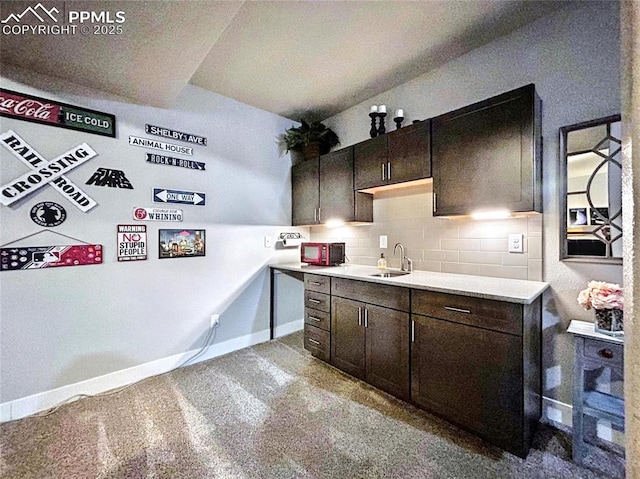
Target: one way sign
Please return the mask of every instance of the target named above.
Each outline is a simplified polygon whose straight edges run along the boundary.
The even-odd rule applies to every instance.
[[[157,188],[153,188],[153,201],[163,203],[171,203],[188,204],[204,206],[206,195],[203,193],[175,190]]]

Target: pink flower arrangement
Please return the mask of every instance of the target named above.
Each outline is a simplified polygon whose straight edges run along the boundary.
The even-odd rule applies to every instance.
[[[595,281],[590,281],[587,288],[579,293],[577,300],[581,306],[588,310],[592,308],[597,310],[608,309],[618,309],[623,310],[623,289],[617,284]]]

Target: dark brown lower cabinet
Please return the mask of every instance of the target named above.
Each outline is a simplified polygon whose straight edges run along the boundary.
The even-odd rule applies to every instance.
[[[305,347],[317,357],[331,363],[335,367],[399,398],[410,402],[451,422],[520,457],[526,457],[541,414],[541,371],[540,367],[541,297],[527,305],[467,296],[441,293],[334,277],[330,281],[317,275],[306,274],[305,279]]]
[[[520,457],[526,457],[541,414],[541,381],[540,360],[541,298],[528,305],[448,294],[413,290],[412,295],[411,398],[414,403],[476,434],[490,442]]]
[[[410,317],[409,313],[339,297],[332,297],[331,348],[332,364],[338,368],[402,399],[409,399],[409,327]]]
[[[518,455],[522,455],[523,411],[522,393],[523,383],[522,356],[522,337],[414,314],[414,341],[412,345],[412,400],[419,405],[455,423],[472,430],[493,443]]]

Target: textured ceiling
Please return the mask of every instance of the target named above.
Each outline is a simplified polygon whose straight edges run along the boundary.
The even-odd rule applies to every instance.
[[[2,35],[0,61],[128,98],[135,102],[169,108],[188,82],[195,85],[292,119],[306,118],[323,119],[411,79],[542,16],[567,3],[562,1],[510,0],[347,1],[200,1],[94,1],[40,2],[45,6],[59,5],[64,19],[70,10],[126,12],[121,35]],[[11,12],[21,12],[33,2],[1,2],[0,19],[6,19]]]

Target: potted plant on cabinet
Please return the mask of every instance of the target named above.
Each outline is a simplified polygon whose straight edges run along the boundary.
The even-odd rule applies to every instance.
[[[307,122],[301,119],[301,125],[297,127],[292,127],[286,130],[284,134],[280,135],[279,140],[282,149],[292,153],[292,160],[294,164],[301,161],[300,157],[305,160],[316,158],[320,155],[328,153],[332,148],[339,144],[339,139],[336,133],[325,125],[318,121],[312,122]]]

